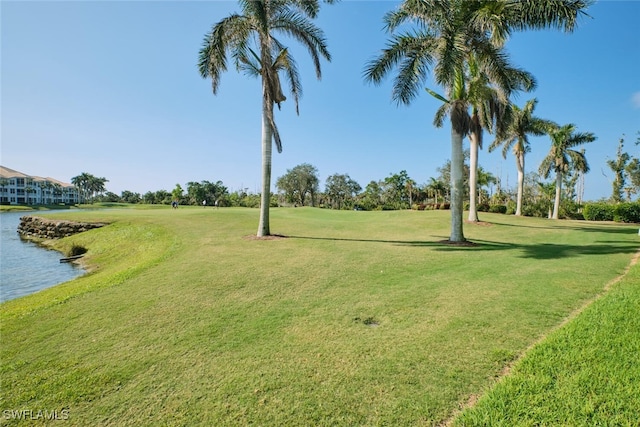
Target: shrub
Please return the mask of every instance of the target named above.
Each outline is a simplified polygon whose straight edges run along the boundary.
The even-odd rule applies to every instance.
[[[613,217],[615,222],[634,223],[640,223],[640,202],[636,202],[634,203],[622,203],[615,206],[614,211]]]
[[[477,207],[477,211],[482,212],[489,212],[490,210],[490,205],[487,203],[479,203]]]
[[[505,214],[510,215],[511,215],[515,214],[516,208],[517,206],[515,201],[509,200],[507,203],[506,207],[506,211]]]
[[[584,219],[592,221],[613,221],[614,217],[615,206],[605,203],[587,203],[584,207],[583,211]]]
[[[522,212],[524,216],[545,218],[549,218],[549,213],[550,207],[549,202],[545,201],[536,201],[538,202],[524,204],[522,208]]]
[[[507,206],[503,205],[491,205],[488,210],[489,212],[494,213],[498,213],[505,214],[507,211]]]
[[[85,254],[88,250],[85,247],[77,245],[73,244],[68,252],[68,256],[71,257]]]
[[[563,200],[560,206],[560,216],[563,218],[578,220],[583,220],[584,217],[581,211],[582,206],[571,200]]]

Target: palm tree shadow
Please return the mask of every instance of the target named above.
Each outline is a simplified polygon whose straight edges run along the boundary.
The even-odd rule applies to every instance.
[[[522,246],[523,252],[522,258],[549,259],[565,258],[586,255],[602,255],[625,254],[635,254],[639,249],[638,245],[630,242],[599,242],[601,244],[585,246],[546,243]]]
[[[351,238],[329,237],[299,236],[289,235],[286,238],[298,239],[351,242],[370,243],[375,243],[390,244],[400,246],[425,247],[432,247],[436,250],[448,251],[465,250],[487,250],[508,249],[514,246],[510,244],[481,240],[466,241],[459,243],[449,241],[443,236],[432,236],[439,240],[397,240],[375,239],[361,239]]]
[[[530,258],[542,260],[564,258],[587,255],[635,254],[639,249],[639,245],[633,242],[602,241],[597,244],[587,246],[549,243],[541,243],[525,244],[500,242],[476,239],[463,245],[448,243],[446,239],[432,240],[397,240],[375,239],[364,239],[329,237],[291,236],[287,238],[313,240],[389,244],[398,246],[421,247],[429,247],[436,251],[450,252],[463,251],[500,251],[517,250],[521,252],[520,258]]]

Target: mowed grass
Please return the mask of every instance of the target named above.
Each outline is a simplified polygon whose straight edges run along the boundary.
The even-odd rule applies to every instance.
[[[181,208],[176,210],[113,210],[63,213],[65,219],[108,221],[111,225],[56,242],[61,250],[77,243],[90,249],[84,259],[94,270],[84,277],[0,306],[2,340],[1,353],[1,410],[69,410],[68,425],[231,425],[344,426],[363,425],[437,425],[450,418],[472,396],[485,392],[508,365],[580,307],[603,292],[607,284],[624,272],[638,247],[637,226],[547,220],[487,214],[480,218],[490,224],[465,226],[465,234],[477,247],[455,247],[439,243],[449,236],[449,212],[368,212],[334,211],[305,208],[272,210],[271,231],[287,237],[273,240],[253,240],[259,211],[246,209]],[[11,425],[21,421],[4,417],[0,421]]]
[[[517,363],[512,372],[501,381],[488,393],[479,400],[476,406],[465,411],[457,418],[455,425],[460,426],[632,426],[640,426],[640,315],[640,264],[636,263],[627,275],[606,295],[587,308],[576,319],[552,334]]]

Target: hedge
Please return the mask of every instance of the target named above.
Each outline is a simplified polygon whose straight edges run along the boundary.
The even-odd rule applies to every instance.
[[[585,204],[583,211],[584,218],[587,220],[596,221],[612,221],[628,223],[640,223],[640,202],[635,202],[621,203],[616,205],[599,202],[601,203],[589,203]]]

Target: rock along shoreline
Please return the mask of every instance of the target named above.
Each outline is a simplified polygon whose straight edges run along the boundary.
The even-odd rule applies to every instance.
[[[22,216],[17,231],[23,237],[45,239],[57,239],[69,236],[96,228],[102,227],[108,224],[102,223],[75,222],[63,220],[53,220],[35,216]]]

